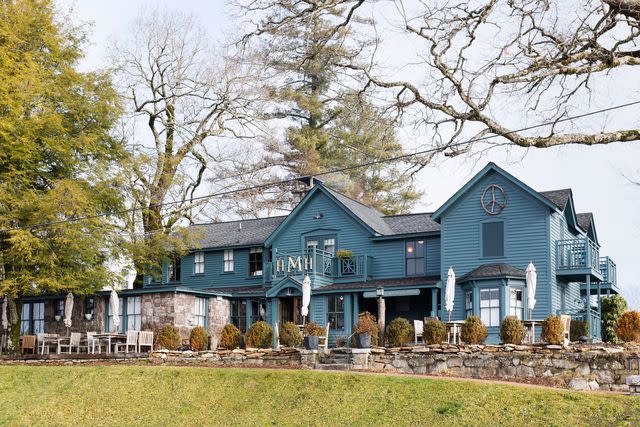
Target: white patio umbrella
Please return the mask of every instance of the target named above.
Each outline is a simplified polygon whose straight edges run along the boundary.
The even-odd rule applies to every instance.
[[[114,332],[118,332],[117,331],[120,325],[119,308],[119,299],[116,291],[112,290],[110,294],[109,310],[112,316],[112,324],[114,328]]]
[[[5,295],[4,300],[2,306],[2,317],[1,315],[2,329],[4,330],[8,329],[9,325],[8,318],[8,301],[6,296]]]
[[[64,324],[67,329],[71,327],[72,325],[72,312],[74,304],[74,297],[72,293],[68,293],[66,297],[65,304],[64,308],[65,312]]]
[[[448,274],[445,291],[445,306],[448,313],[449,321],[451,320],[451,313],[453,309],[454,305],[455,287],[455,282],[456,278],[452,267],[449,267]]]
[[[309,313],[309,307],[311,295],[311,282],[308,274],[303,281],[302,286],[302,303],[301,312],[302,315],[305,320]]]
[[[527,297],[527,301],[529,312],[529,319],[533,318],[532,317],[532,311],[536,303],[535,295],[536,291],[537,279],[537,273],[535,267],[531,261],[526,270],[526,277]]]

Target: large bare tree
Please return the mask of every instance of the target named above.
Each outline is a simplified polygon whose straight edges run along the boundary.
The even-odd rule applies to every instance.
[[[369,2],[362,0],[249,0],[244,5],[252,18],[245,40],[295,24],[302,26],[319,15],[332,20],[336,32],[345,27],[358,27],[358,31],[375,31],[376,27],[364,28],[357,16],[383,15],[392,28],[388,33],[394,41],[385,51],[384,32],[376,49],[363,50],[357,58],[339,63],[343,68],[365,76],[365,89],[377,88],[390,95],[395,108],[408,112],[435,135],[436,148],[454,155],[471,149],[467,141],[492,135],[501,136],[492,142],[527,147],[549,147],[570,144],[591,145],[640,140],[639,123],[631,123],[620,129],[599,127],[576,128],[563,123],[563,119],[575,112],[584,112],[584,105],[595,99],[598,106],[608,105],[601,98],[609,95],[612,81],[632,92],[640,90],[640,79],[635,78],[633,68],[640,65],[640,0],[462,0],[455,2],[444,0],[383,1]],[[519,131],[525,118],[534,118],[553,124],[543,130]],[[409,51],[396,67],[388,67],[389,47]]]
[[[256,75],[246,64],[207,43],[207,34],[195,17],[171,11],[142,11],[132,27],[132,37],[114,44],[114,55],[129,113],[125,126],[130,140],[131,161],[125,167],[128,174],[132,206],[141,209],[133,212],[129,226],[131,233],[136,272],[139,280],[146,265],[151,264],[159,257],[155,250],[168,246],[162,240],[177,226],[185,222],[191,222],[211,199],[199,199],[208,175],[215,173],[217,165],[233,157],[235,150],[234,139],[243,137],[251,125],[250,109],[260,96],[254,85]],[[205,192],[222,189],[208,185]]]

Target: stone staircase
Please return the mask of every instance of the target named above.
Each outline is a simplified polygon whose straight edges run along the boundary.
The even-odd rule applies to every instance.
[[[319,352],[317,362],[315,365],[315,369],[322,370],[347,371],[351,370],[351,353],[347,351],[344,352],[336,351],[337,349],[329,353]]]

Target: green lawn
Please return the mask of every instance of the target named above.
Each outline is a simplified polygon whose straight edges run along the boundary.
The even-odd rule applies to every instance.
[[[128,366],[46,367],[0,366],[0,425],[257,425],[466,425],[607,425],[640,425],[640,399],[621,395],[592,394],[496,384],[440,379],[299,371]]]

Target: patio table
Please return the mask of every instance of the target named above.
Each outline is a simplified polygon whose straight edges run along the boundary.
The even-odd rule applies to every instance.
[[[447,342],[451,344],[451,336],[453,336],[453,344],[460,344],[460,335],[461,327],[464,323],[464,321],[451,321],[449,322],[444,322],[448,329],[447,336]]]
[[[111,350],[112,340],[114,341],[114,344],[119,341],[126,341],[127,336],[123,334],[113,333],[101,333],[103,334],[98,334],[94,335],[95,338],[106,341],[107,343],[107,354],[111,354]]]
[[[523,323],[525,327],[526,332],[525,337],[525,342],[529,344],[534,344],[535,342],[535,329],[536,325],[538,325],[542,324],[542,320],[524,320]]]
[[[45,346],[47,346],[47,344],[53,344],[57,345],[58,343],[59,335],[57,334],[42,334],[41,337],[41,341],[39,344],[40,349],[40,354],[42,355],[44,354]]]

